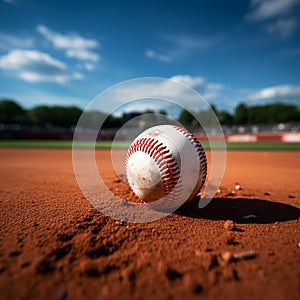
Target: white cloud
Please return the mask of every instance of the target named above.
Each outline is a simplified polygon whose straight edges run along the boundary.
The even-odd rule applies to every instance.
[[[157,112],[162,109],[166,111],[169,116],[178,117],[183,107],[192,111],[208,110],[210,106],[206,100],[210,100],[219,101],[214,97],[225,87],[218,83],[212,83],[208,82],[201,76],[181,75],[179,74],[166,79],[158,78],[141,78],[117,85],[105,92],[105,97],[100,94],[100,98],[90,104],[89,110],[98,109],[103,109],[103,101],[107,101],[105,109],[111,108],[115,115],[120,115],[124,112],[152,110]],[[213,91],[216,93],[209,99],[204,97]]]
[[[221,90],[224,89],[224,85],[219,83],[209,83],[206,85],[206,89],[204,93],[204,97],[208,100],[212,100],[217,98],[221,96],[220,93]]]
[[[154,59],[160,61],[164,62],[168,62],[172,59],[166,55],[164,55],[149,49],[145,53],[146,57]]]
[[[42,35],[57,49],[64,50],[67,56],[70,57],[85,61],[97,62],[100,58],[99,53],[92,51],[100,47],[100,45],[98,41],[94,39],[89,39],[81,36],[77,34],[70,34],[64,35],[60,33],[54,31],[50,29],[43,25],[37,26],[37,31]]]
[[[199,76],[181,75],[177,75],[172,77],[169,79],[184,84],[196,90],[207,100],[212,100],[220,96],[220,92],[224,87],[224,85],[219,83],[210,83],[206,81],[204,77]]]
[[[252,0],[251,3],[252,10],[246,15],[246,20],[253,22],[263,22],[263,28],[267,33],[271,34],[278,35],[282,38],[287,38],[295,32],[299,25],[296,17],[295,16],[295,10],[296,6],[300,4],[300,0]]]
[[[152,49],[145,52],[145,55],[149,58],[155,59],[159,61],[168,62],[188,56],[196,52],[199,53],[206,50],[216,46],[224,40],[224,36],[220,35],[216,35],[209,37],[194,37],[187,35],[163,35],[164,43],[168,43],[167,44],[166,48],[162,55],[162,51],[158,52]]]
[[[112,90],[112,94],[110,96],[110,100],[115,102],[122,103],[132,100],[145,98],[164,99],[174,102],[180,105],[194,110],[207,109],[207,104],[203,101],[201,101],[201,95],[205,97],[208,101],[220,96],[219,93],[224,86],[217,83],[209,83],[202,76],[177,75],[169,78],[171,80],[161,80],[156,78],[145,80],[133,81],[133,83],[125,86],[117,86]],[[181,83],[180,85],[173,82]],[[160,107],[156,107],[158,110]]]
[[[84,66],[85,69],[89,71],[93,71],[95,67],[94,66],[93,64],[89,63],[85,63]]]
[[[31,38],[25,37],[27,38],[22,37],[18,37],[14,36],[1,32],[0,33],[0,49],[4,49],[5,50],[18,47],[19,48],[29,48],[33,46],[34,44],[34,40]]]
[[[186,49],[195,50],[205,49],[210,48],[218,44],[223,40],[223,36],[219,35],[216,35],[208,37],[194,37],[187,35],[165,35],[166,39],[178,46]]]
[[[169,79],[186,85],[187,85],[193,88],[197,88],[202,87],[205,85],[205,80],[203,77],[199,76],[181,75],[176,75],[174,76],[173,76]]]
[[[69,49],[66,51],[66,55],[69,57],[74,58],[80,59],[79,60],[97,62],[99,59],[99,55],[91,51],[84,49]]]
[[[293,34],[296,30],[298,26],[299,25],[297,20],[295,18],[292,18],[288,19],[279,19],[273,23],[266,25],[265,28],[266,31],[271,34],[279,34],[282,38],[286,38]]]
[[[249,20],[254,21],[261,21],[276,17],[281,17],[286,15],[289,14],[294,7],[295,5],[299,4],[299,0],[252,0],[251,3],[252,11],[245,17]]]
[[[65,35],[56,32],[49,29],[46,26],[40,25],[37,28],[38,32],[46,37],[49,41],[53,43],[56,48],[61,49],[71,49],[73,48],[78,49],[82,49],[97,48],[99,45],[97,41],[92,39],[87,39],[75,34]]]
[[[6,55],[0,57],[0,69],[6,70],[12,73],[16,76],[26,81],[31,82],[53,82],[64,83],[69,80],[74,79],[82,79],[83,75],[80,73],[73,73],[69,71],[66,65],[62,62],[52,57],[46,53],[41,52],[33,50],[13,49]]]
[[[265,100],[269,99],[280,100],[284,100],[287,98],[296,97],[296,96],[300,97],[300,86],[288,85],[276,85],[278,86],[274,86],[262,89],[254,93],[249,94],[247,98],[251,101],[254,100]]]

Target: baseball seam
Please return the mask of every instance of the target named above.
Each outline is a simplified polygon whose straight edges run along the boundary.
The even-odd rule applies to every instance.
[[[171,126],[180,132],[190,140],[193,146],[194,146],[199,157],[200,163],[200,171],[201,177],[199,190],[201,189],[206,179],[207,173],[207,160],[205,152],[200,142],[194,135],[184,128],[179,126],[173,125]]]
[[[172,203],[181,196],[182,190],[182,186],[180,178],[180,170],[176,161],[169,149],[161,142],[153,138],[141,138],[132,144],[128,150],[125,162],[125,168],[127,171],[127,166],[130,156],[134,153],[139,151],[143,152],[147,154],[154,160],[158,167],[161,175],[164,186],[164,190],[165,194],[164,201],[159,203],[157,207],[154,202],[148,203],[139,198],[143,202],[157,209],[169,208],[171,203]]]

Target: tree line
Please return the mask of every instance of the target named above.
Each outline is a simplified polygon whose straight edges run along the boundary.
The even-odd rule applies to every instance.
[[[70,126],[76,124],[82,112],[82,110],[74,106],[67,107],[63,106],[49,106],[43,105],[32,108],[27,110],[14,101],[9,99],[5,99],[0,102],[0,123],[9,124],[17,123],[18,124],[46,126],[44,125],[50,124],[65,127]]]
[[[275,102],[270,104],[258,105],[250,106],[243,103],[238,104],[232,114],[224,110],[218,110],[213,104],[211,107],[221,124],[230,126],[234,125],[257,124],[274,124],[292,122],[300,122],[300,112],[299,107],[293,104],[288,104],[280,102]],[[209,111],[192,112],[183,109],[179,117],[179,122],[185,125],[194,125],[198,124],[195,118],[200,119],[206,120],[210,115]]]
[[[51,106],[41,105],[29,109],[25,109],[16,102],[10,99],[4,99],[0,101],[0,123],[7,124],[35,125],[44,127],[49,125],[63,127],[69,127],[76,124],[83,111],[79,108],[74,106]],[[284,123],[294,121],[300,121],[300,108],[293,104],[287,104],[280,102],[276,102],[271,104],[248,106],[243,103],[237,105],[233,113],[230,113],[224,110],[218,110],[213,104],[212,108],[222,125],[259,124],[271,124]],[[94,118],[106,119],[103,127],[119,127],[128,121],[128,115],[117,117],[98,111],[86,115],[86,117],[91,119],[91,124]],[[182,110],[177,121],[186,126],[198,124],[194,116],[201,119],[209,118],[209,111],[192,112],[192,114],[186,110]],[[158,113],[166,115],[166,111],[159,111]],[[149,110],[143,113],[154,113]]]

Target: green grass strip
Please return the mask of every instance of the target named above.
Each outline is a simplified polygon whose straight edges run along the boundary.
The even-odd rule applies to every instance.
[[[0,140],[0,148],[20,148],[53,149],[71,149],[73,141],[49,140]],[[226,143],[227,150],[250,150],[273,151],[286,151],[290,150],[299,151],[300,149],[300,143],[292,143],[270,142],[257,142],[253,143]],[[97,141],[95,147],[97,149],[110,149],[112,146],[112,141]],[[117,141],[113,143],[114,149],[126,149],[130,146],[130,142],[126,141]],[[77,141],[75,145],[77,149],[78,148],[94,148],[94,143],[87,141]],[[203,146],[206,150],[210,149],[209,142],[202,142]],[[214,149],[219,149],[217,143],[213,145]]]
[[[35,148],[39,149],[40,148],[50,149],[54,148],[59,149],[71,149],[74,141],[68,140],[69,141],[55,140],[0,140],[0,148]],[[97,141],[95,146],[93,142],[87,141],[78,141],[73,145],[77,148],[91,148],[95,147],[97,149],[110,149],[113,141]],[[114,148],[126,149],[130,146],[130,142],[126,141],[117,141],[113,143]]]
[[[253,150],[257,151],[261,150],[262,151],[288,151],[293,150],[295,151],[300,150],[300,143],[292,143],[272,142],[256,142],[254,143],[228,143],[226,144],[227,150]]]

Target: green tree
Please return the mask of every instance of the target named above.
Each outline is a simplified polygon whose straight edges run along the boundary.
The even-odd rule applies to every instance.
[[[81,114],[82,110],[76,107],[72,106],[71,107],[55,106],[51,107],[43,105],[44,106],[38,106],[33,108],[29,110],[29,116],[32,123],[38,125],[43,126],[48,123],[57,126],[68,127],[72,125],[76,125]]]
[[[286,104],[278,102],[270,104],[253,106],[251,109],[251,114],[253,121],[253,123],[260,124],[264,123],[269,124],[274,124],[284,122],[297,121],[299,118],[299,111],[296,105],[290,104]]]
[[[86,129],[88,128],[93,129],[99,129],[98,123],[104,123],[104,122],[107,117],[107,115],[99,111],[88,111],[83,113],[81,117],[81,122],[82,126]]]
[[[106,118],[105,122],[104,122],[102,127],[105,128],[118,128],[122,126],[123,125],[123,121],[121,117],[116,117],[112,115],[110,115]]]
[[[51,122],[53,124],[66,127],[77,124],[79,118],[82,112],[82,110],[76,107],[73,106],[69,107],[55,106],[50,108]]]
[[[224,125],[232,125],[233,121],[233,116],[231,114],[224,110],[222,110],[218,112],[218,118],[221,124]]]
[[[248,120],[248,110],[247,106],[243,103],[241,103],[236,107],[233,120],[235,124],[246,124]]]
[[[18,104],[14,101],[9,99],[4,99],[0,101],[0,122],[5,123],[25,123],[29,121],[29,119],[26,110],[25,110]]]
[[[51,118],[52,120],[50,108],[48,106],[42,105],[44,106],[38,106],[33,108],[29,110],[29,117],[32,123],[38,125],[46,125],[47,123],[51,123]]]
[[[275,103],[271,105],[267,105],[265,108],[267,112],[268,116],[268,121],[271,123],[276,123],[294,121],[297,119],[298,111],[297,107],[295,105],[291,104],[285,104],[278,102]]]
[[[160,109],[162,110],[159,110],[158,114],[159,112],[159,114],[167,116],[167,114],[166,110]]]
[[[183,109],[180,114],[178,120],[182,125],[186,126],[193,125],[195,122],[195,118],[188,110],[184,109]]]
[[[217,117],[219,114],[219,112],[217,108],[214,104],[211,104],[210,106],[212,110],[216,115]]]

